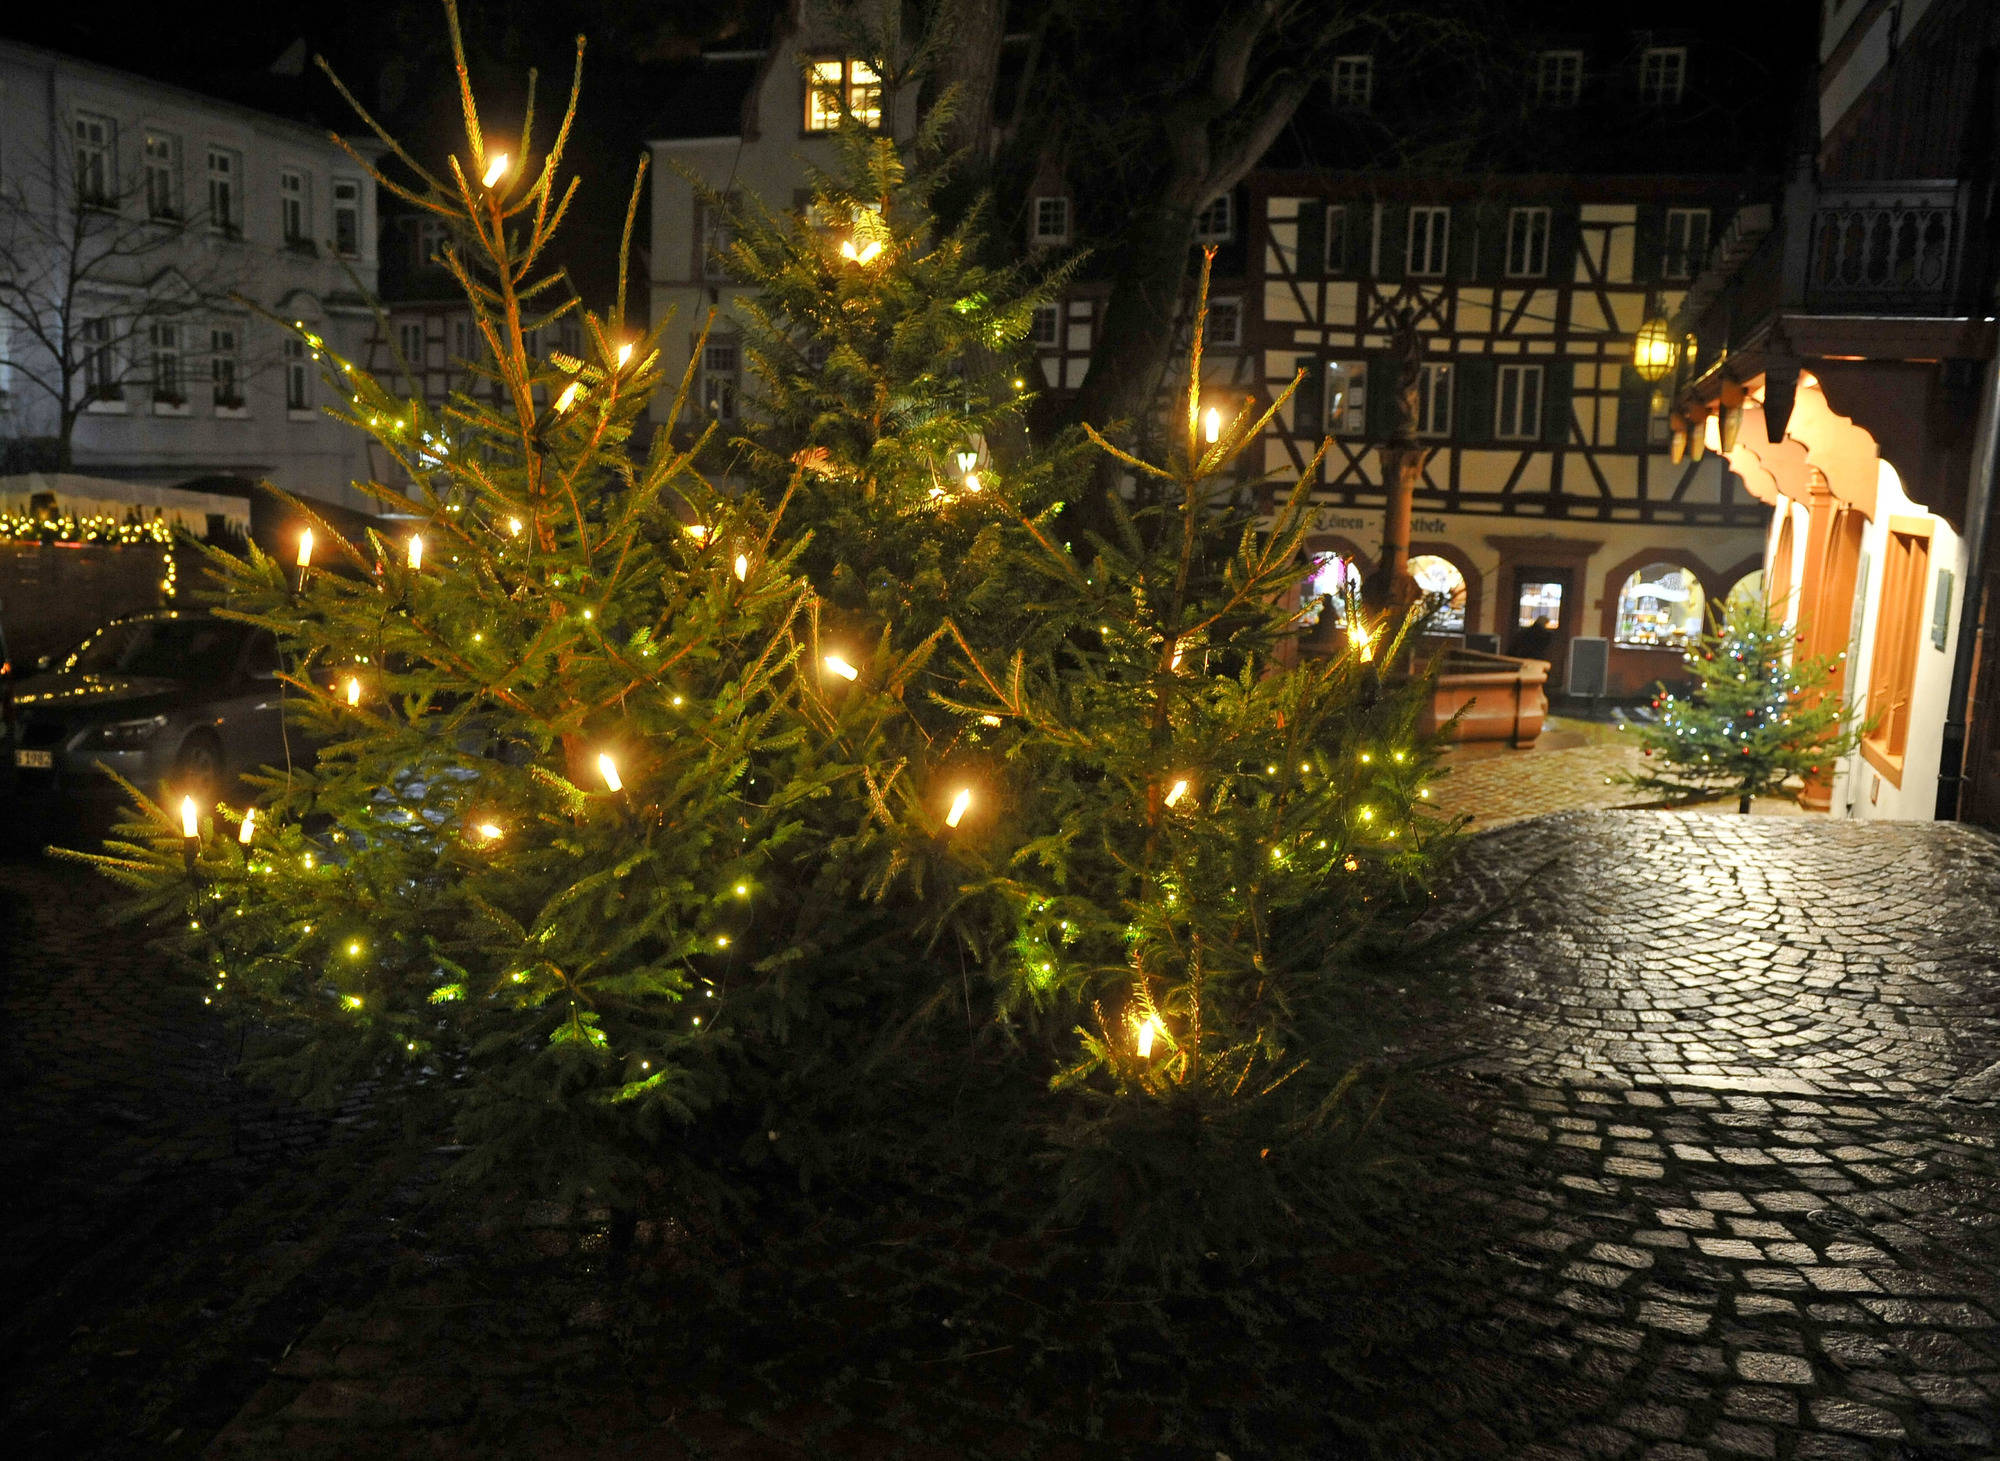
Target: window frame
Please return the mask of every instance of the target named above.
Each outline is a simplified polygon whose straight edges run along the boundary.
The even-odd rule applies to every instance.
[[[296,336],[288,335],[283,344],[286,408],[289,417],[295,420],[315,415],[312,403],[312,377],[309,358],[305,342]]]
[[[1419,371],[1416,435],[1423,439],[1448,439],[1452,433],[1452,411],[1455,393],[1455,381],[1452,361],[1422,361]]]
[[[118,180],[117,151],[117,119],[104,113],[78,108],[72,115],[72,160],[77,201],[82,207],[115,208],[117,204]],[[102,136],[86,139],[86,131],[94,125],[102,128]]]
[[[311,211],[306,170],[296,167],[288,167],[279,169],[278,178],[281,242],[289,248],[311,243]]]
[[[1866,759],[1899,787],[1911,732],[1910,712],[1931,598],[1933,527],[1929,518],[1891,517],[1884,545],[1882,587],[1869,666],[1866,719],[1876,719],[1877,725],[1860,743]]]
[[[723,424],[730,424],[740,420],[740,396],[742,369],[742,343],[736,336],[710,337],[703,342],[700,375],[700,394],[701,410],[707,418]],[[728,363],[719,363],[717,351],[728,351]],[[718,400],[725,404],[727,409],[717,409]]]
[[[241,154],[234,150],[213,143],[207,144],[205,173],[207,182],[208,225],[212,230],[228,235],[238,235],[241,230]],[[218,194],[222,204],[218,210]]]
[[[1348,203],[1328,204],[1325,211],[1324,232],[1325,253],[1322,261],[1325,273],[1329,276],[1339,276],[1348,273],[1346,240]]]
[[[1510,279],[1542,279],[1548,276],[1550,238],[1552,231],[1552,209],[1547,206],[1530,206],[1510,207],[1508,217],[1503,277]],[[1526,228],[1522,251],[1531,257],[1517,260],[1517,231],[1524,223]]]
[[[1071,201],[1067,194],[1039,194],[1032,197],[1030,237],[1033,244],[1046,246],[1067,244],[1071,237]],[[1045,218],[1050,210],[1060,217],[1060,228],[1052,230],[1045,227]]]
[[[1334,57],[1330,82],[1333,104],[1336,108],[1366,112],[1372,109],[1374,56],[1370,53],[1353,53]]]
[[[337,175],[330,182],[331,243],[335,255],[346,258],[361,258],[366,254],[365,212],[361,179]],[[352,218],[353,247],[344,246],[342,236],[342,218]],[[350,195],[344,199],[342,190],[348,190]]]
[[[1326,376],[1323,388],[1326,433],[1335,436],[1357,437],[1367,435],[1366,409],[1368,372],[1366,361],[1331,359],[1326,362]]]
[[[1542,362],[1502,362],[1496,371],[1494,387],[1494,437],[1502,441],[1537,441],[1541,439],[1546,403],[1546,374]],[[1510,381],[1514,392],[1511,412],[1507,409]],[[1530,393],[1533,397],[1532,410],[1525,404]]]
[[[178,224],[185,221],[181,180],[181,145],[179,136],[163,129],[147,127],[143,130],[141,159],[144,185],[143,199],[149,221]],[[164,144],[164,156],[156,156],[155,144]],[[156,194],[161,191],[165,194],[163,198]]]
[[[1709,591],[1693,568],[1683,561],[1671,558],[1655,558],[1635,566],[1615,587],[1608,583],[1613,611],[1611,640],[1615,648],[1639,651],[1666,651],[1685,653],[1689,644],[1701,634],[1709,608]],[[1686,629],[1670,632],[1666,636],[1650,641],[1628,636],[1628,597],[1636,586],[1648,581],[1646,574],[1655,568],[1678,572],[1690,583],[1690,595],[1693,600],[1691,622]]]
[[[78,364],[87,406],[123,407],[123,381],[118,366],[112,318],[103,314],[79,319],[76,332],[80,347]]]
[[[1450,223],[1451,211],[1449,205],[1414,205],[1409,209],[1405,255],[1405,275],[1412,279],[1441,279],[1447,276],[1449,268]],[[1427,243],[1425,267],[1418,267],[1419,217],[1426,221],[1423,234]]]
[[[184,338],[179,320],[160,319],[149,322],[147,334],[148,370],[152,399],[155,406],[184,407],[188,400]]]
[[[1062,336],[1062,306],[1056,302],[1033,305],[1030,323],[1030,344],[1038,348],[1060,349]],[[1047,336],[1043,338],[1042,323],[1046,317],[1048,325]]]
[[[209,368],[212,403],[218,413],[242,413],[248,401],[243,388],[241,365],[241,333],[235,322],[214,322],[209,329]]]
[[[1688,49],[1685,45],[1645,46],[1640,52],[1637,81],[1638,99],[1641,106],[1666,107],[1679,105],[1685,97],[1688,62]]]
[[[881,76],[868,61],[857,57],[820,55],[806,59],[801,129],[802,136],[823,137],[836,132],[844,120],[852,119],[874,132],[883,127],[884,91]],[[826,106],[828,91],[838,91],[839,106],[831,108]],[[824,67],[839,66],[838,81],[828,78]],[[857,67],[866,72],[866,80],[857,78]],[[856,107],[857,98],[866,99],[864,105]]]
[[[1536,105],[1554,109],[1572,109],[1581,103],[1584,53],[1575,49],[1553,48],[1540,51],[1537,55],[1534,88]]]
[[[1236,294],[1211,298],[1208,305],[1208,321],[1204,335],[1204,347],[1241,348],[1244,335],[1244,299]],[[1225,317],[1233,320],[1234,327],[1226,336],[1216,329],[1216,306],[1225,306],[1229,312]]]
[[[1194,241],[1198,244],[1225,244],[1235,238],[1233,196],[1226,191],[1218,194],[1197,211],[1194,222]],[[1213,220],[1219,215],[1221,221],[1219,229]]]
[[[1667,208],[1662,225],[1660,273],[1664,280],[1690,280],[1696,277],[1706,262],[1712,224],[1711,209],[1704,207]],[[1692,240],[1698,219],[1700,240],[1698,245]],[[1677,222],[1683,225],[1677,242],[1675,235]],[[1677,259],[1679,263],[1678,273],[1675,266]]]

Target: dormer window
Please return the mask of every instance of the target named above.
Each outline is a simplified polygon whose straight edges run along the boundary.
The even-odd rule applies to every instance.
[[[1639,100],[1643,106],[1676,106],[1682,99],[1685,86],[1687,52],[1685,47],[1649,47],[1641,52],[1638,82]]]
[[[1230,195],[1225,193],[1217,196],[1198,213],[1195,223],[1195,241],[1204,244],[1228,242],[1233,236],[1233,213]]]
[[[1583,56],[1579,50],[1550,50],[1541,52],[1537,59],[1535,75],[1535,100],[1539,105],[1556,108],[1575,107],[1580,100]]]
[[[1064,195],[1042,195],[1034,198],[1032,241],[1039,245],[1051,245],[1066,244],[1070,237],[1070,200]]]
[[[1335,57],[1332,79],[1332,99],[1336,107],[1366,111],[1372,104],[1373,58],[1365,53]]]
[[[835,131],[844,117],[850,117],[871,129],[881,127],[882,118],[882,88],[880,76],[868,62],[850,58],[827,58],[812,61],[805,101],[804,130],[810,134]]]

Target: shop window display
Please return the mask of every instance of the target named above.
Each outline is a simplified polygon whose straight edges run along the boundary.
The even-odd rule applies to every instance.
[[[1330,605],[1331,623],[1344,626],[1348,600],[1359,594],[1362,574],[1352,559],[1338,553],[1329,552],[1315,555],[1313,572],[1304,589],[1305,605],[1300,622],[1309,625],[1319,625],[1323,609]]]
[[[1467,592],[1466,581],[1458,568],[1446,559],[1433,555],[1421,555],[1409,559],[1409,572],[1428,602],[1439,606],[1428,626],[1429,632],[1439,634],[1460,634],[1466,631],[1465,613]]]
[[[1628,578],[1619,594],[1615,642],[1622,647],[1685,649],[1690,640],[1700,635],[1704,620],[1705,598],[1698,580],[1689,570],[1663,561],[1643,567]]]

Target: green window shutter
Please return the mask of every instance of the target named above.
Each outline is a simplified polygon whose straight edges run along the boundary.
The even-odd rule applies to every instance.
[[[1386,441],[1394,431],[1396,416],[1397,369],[1393,358],[1377,356],[1367,362],[1367,396],[1365,406],[1365,425],[1368,438],[1372,441]]]
[[[1309,279],[1322,277],[1325,272],[1326,248],[1326,206],[1318,200],[1301,201],[1297,225],[1297,241],[1294,277]]]
[[[1575,277],[1579,239],[1578,217],[1574,209],[1563,205],[1556,205],[1551,208],[1548,281],[1559,286],[1571,283]]]
[[[1659,280],[1664,240],[1664,209],[1656,205],[1641,205],[1637,210],[1634,239],[1633,283],[1652,284]]]
[[[1382,210],[1381,244],[1378,277],[1384,280],[1401,280],[1405,275],[1408,238],[1408,206],[1400,204],[1384,204]]]
[[[1295,359],[1294,372],[1304,371],[1292,398],[1293,434],[1316,440],[1325,434],[1324,382],[1325,367],[1317,357],[1305,356]]]
[[[1542,440],[1547,444],[1562,445],[1569,441],[1573,409],[1574,365],[1564,358],[1544,361],[1542,412]]]
[[[1651,386],[1629,366],[1621,372],[1618,405],[1616,444],[1620,451],[1641,452],[1648,448],[1648,437],[1651,418]]]
[[[1492,440],[1494,432],[1494,400],[1497,377],[1497,363],[1486,357],[1465,357],[1455,363],[1455,392],[1456,435],[1466,443],[1482,443]]]

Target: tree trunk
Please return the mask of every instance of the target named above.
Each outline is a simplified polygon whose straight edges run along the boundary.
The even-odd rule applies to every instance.
[[[1738,813],[1744,815],[1750,814],[1752,805],[1752,798],[1750,794],[1744,793],[1739,796]]]
[[[954,87],[959,88],[954,110],[944,136],[948,151],[967,154],[961,170],[982,175],[992,155],[994,134],[994,101],[1006,16],[1006,0],[958,0],[948,8],[950,37],[942,52],[933,84],[938,92]]]

